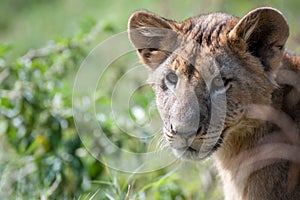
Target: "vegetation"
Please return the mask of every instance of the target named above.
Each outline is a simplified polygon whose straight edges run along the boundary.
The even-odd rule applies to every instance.
[[[128,18],[134,10],[145,8],[177,20],[181,20],[199,13],[221,10],[241,16],[249,10],[262,4],[276,7],[286,14],[292,27],[296,27],[300,14],[296,12],[300,7],[297,1],[250,1],[206,1],[137,1],[119,1],[117,5],[107,1],[90,0],[89,3],[83,3],[79,0],[69,1],[37,1],[5,0],[0,2],[0,41],[0,199],[215,199],[222,199],[221,188],[215,171],[209,160],[201,163],[177,162],[167,167],[147,173],[126,173],[112,168],[103,161],[90,154],[89,144],[94,142],[92,137],[82,142],[74,121],[72,102],[73,84],[80,66],[95,46],[109,37],[125,30]],[[141,132],[151,139],[143,141],[137,140],[129,134],[124,134],[111,112],[112,95],[116,84],[129,68],[123,67],[138,60],[132,51],[127,57],[114,61],[101,80],[95,96],[96,111],[100,113],[98,120],[107,137],[117,146],[133,152],[147,152],[150,146],[155,150],[159,134],[152,138],[151,128],[144,126],[152,119],[158,118],[158,114],[153,105],[154,94],[148,86],[142,86],[133,93],[129,103],[129,109],[118,113],[125,120],[123,124],[135,123],[140,125],[138,129],[134,126],[125,127],[128,133]],[[291,29],[292,37],[289,42],[289,49],[298,50],[298,29]],[[130,81],[142,84],[141,77],[133,77]],[[45,26],[46,22],[58,25],[53,28]],[[105,147],[99,146],[99,151],[106,151]],[[103,61],[99,55],[99,63]],[[55,9],[56,17],[52,16]],[[81,13],[82,9],[87,13]]]

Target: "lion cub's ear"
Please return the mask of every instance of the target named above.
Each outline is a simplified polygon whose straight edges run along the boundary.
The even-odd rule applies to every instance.
[[[147,11],[137,11],[131,15],[128,25],[129,37],[135,48],[137,49],[142,62],[149,67],[154,70],[158,66],[165,61],[165,60],[173,50],[176,44],[177,39],[177,35],[175,31],[176,23],[172,21],[163,18]]]
[[[243,40],[246,44],[246,49],[253,55],[259,58],[266,71],[271,73],[275,71],[280,65],[284,49],[284,46],[289,35],[289,27],[286,21],[284,16],[278,10],[271,8],[267,7],[263,7],[254,10],[250,12],[242,18],[234,28],[229,34],[230,39],[237,40]]]

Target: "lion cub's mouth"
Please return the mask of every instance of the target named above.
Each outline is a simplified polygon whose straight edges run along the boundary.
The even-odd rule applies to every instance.
[[[221,147],[221,146],[223,142],[223,132],[225,132],[225,130],[222,131],[222,134],[213,135],[209,134],[198,134],[199,132],[196,134],[188,136],[173,133],[164,128],[164,136],[169,145],[172,149],[174,154],[179,158],[184,159],[196,160],[200,160],[204,159],[208,157],[214,152]]]

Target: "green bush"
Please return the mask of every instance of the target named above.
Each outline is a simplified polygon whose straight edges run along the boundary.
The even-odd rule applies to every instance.
[[[70,197],[77,197],[89,188],[87,180],[94,179],[102,172],[103,168],[100,164],[96,165],[96,161],[88,157],[81,157],[78,152],[83,148],[76,131],[72,115],[72,80],[77,69],[86,55],[89,42],[100,32],[104,29],[90,22],[84,26],[84,32],[71,39],[57,39],[48,43],[44,48],[29,51],[26,55],[10,63],[6,63],[5,56],[11,48],[3,43],[0,47],[0,61],[1,65],[0,82],[1,98],[0,96],[1,128],[2,132],[1,139],[7,141],[7,148],[13,147],[12,153],[1,155],[1,172],[0,197],[21,197],[25,199],[36,198],[44,196],[53,199],[66,199]]]

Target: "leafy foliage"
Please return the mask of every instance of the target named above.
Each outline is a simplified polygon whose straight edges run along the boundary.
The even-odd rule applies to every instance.
[[[102,165],[96,165],[93,159],[79,156],[82,149],[82,145],[76,131],[72,115],[72,85],[70,84],[75,71],[86,55],[88,43],[94,31],[101,31],[97,25],[92,31],[85,25],[85,32],[74,38],[70,39],[57,39],[48,43],[46,47],[36,50],[29,51],[26,55],[11,63],[5,63],[5,54],[10,48],[5,45],[1,45],[0,50],[0,59],[3,64],[0,72],[1,82],[0,89],[1,93],[0,104],[1,117],[3,133],[2,138],[8,141],[9,145],[14,149],[15,157],[7,163],[2,163],[6,168],[17,171],[15,179],[8,179],[2,183],[3,186],[0,193],[7,197],[15,195],[23,197],[33,197],[48,196],[54,199],[65,197],[79,196],[84,188],[87,188],[86,180],[96,177],[102,170]],[[11,191],[4,190],[7,187],[12,187]]]

